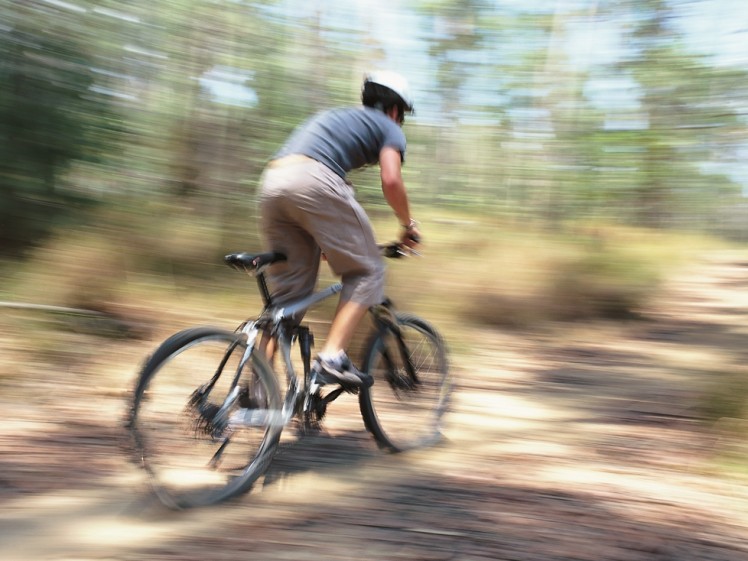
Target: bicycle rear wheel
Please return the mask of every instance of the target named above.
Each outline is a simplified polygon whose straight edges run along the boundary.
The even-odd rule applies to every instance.
[[[396,314],[400,334],[389,328],[375,334],[367,346],[363,368],[375,379],[372,387],[361,390],[359,397],[360,409],[366,426],[380,446],[394,452],[398,452],[436,443],[441,437],[441,419],[447,408],[451,386],[449,378],[445,344],[434,328],[416,316],[404,314]]]
[[[266,470],[277,446],[282,428],[281,399],[276,379],[265,359],[256,350],[241,368],[238,385],[232,384],[246,349],[246,335],[212,328],[193,328],[176,334],[165,341],[146,362],[140,373],[132,404],[130,427],[139,456],[149,476],[154,490],[161,501],[170,508],[185,508],[216,503],[247,491]]]

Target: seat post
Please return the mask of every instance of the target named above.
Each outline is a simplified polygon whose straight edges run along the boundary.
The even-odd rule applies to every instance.
[[[272,301],[264,273],[261,272],[256,275],[257,284],[263,300],[266,309],[271,306]]]

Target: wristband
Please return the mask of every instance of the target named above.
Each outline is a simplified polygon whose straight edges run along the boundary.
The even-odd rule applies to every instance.
[[[411,218],[406,226],[406,224],[401,225],[406,231],[410,231],[414,229],[417,225],[417,221]]]

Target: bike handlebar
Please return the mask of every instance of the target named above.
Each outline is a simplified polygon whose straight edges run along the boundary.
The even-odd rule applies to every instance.
[[[384,244],[379,244],[378,246],[383,256],[389,258],[393,258],[393,259],[410,256],[420,256],[420,253],[413,249],[399,242],[391,242]]]

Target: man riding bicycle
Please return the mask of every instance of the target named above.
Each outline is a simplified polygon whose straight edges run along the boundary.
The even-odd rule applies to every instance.
[[[406,189],[401,174],[406,148],[406,140],[402,128],[406,112],[413,113],[413,103],[407,81],[394,72],[379,72],[366,76],[362,89],[362,106],[323,111],[298,127],[268,164],[263,174],[260,198],[261,226],[267,248],[287,254],[287,261],[273,265],[268,274],[273,300],[279,306],[309,296],[315,289],[322,253],[335,274],[341,277],[343,288],[327,339],[311,367],[319,383],[338,383],[347,388],[372,385],[373,379],[353,365],[345,352],[360,321],[371,306],[384,300],[384,267],[368,216],[355,198],[353,188],[345,176],[352,170],[379,162],[383,195],[402,226],[400,242],[414,248],[421,236],[410,211]]]

